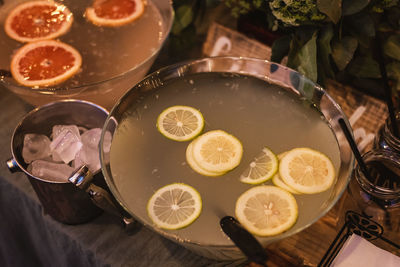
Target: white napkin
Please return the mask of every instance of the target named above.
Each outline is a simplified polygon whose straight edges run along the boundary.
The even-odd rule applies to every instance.
[[[397,256],[389,252],[377,247],[368,241],[359,236],[353,233],[347,240],[336,257],[331,266],[338,267],[359,267],[378,267],[382,266],[387,267],[400,267],[400,257]]]

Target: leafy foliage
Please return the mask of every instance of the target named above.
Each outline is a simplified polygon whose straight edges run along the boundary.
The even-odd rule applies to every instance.
[[[377,53],[383,53],[387,71],[392,83],[400,90],[400,0],[270,0],[266,0],[269,4],[270,10],[263,10],[266,16],[273,15],[276,19],[278,27],[269,29],[284,34],[281,38],[277,39],[272,46],[272,61],[280,62],[284,56],[288,57],[287,65],[296,69],[313,80],[323,84],[326,78],[332,78],[347,82],[357,81],[358,85],[379,84],[378,80],[381,78]],[[383,51],[377,51],[377,43],[382,43]],[[377,81],[372,84],[371,79]],[[235,11],[240,14],[240,9]],[[258,9],[253,5],[252,9]],[[246,9],[246,13],[252,11]]]
[[[184,57],[191,56],[191,49],[194,54],[198,53],[198,44],[201,43],[201,39],[205,33],[210,21],[217,16],[221,11],[219,7],[221,1],[217,0],[196,0],[192,1],[188,0],[173,0],[173,6],[175,13],[175,17],[170,36],[169,41],[171,44],[167,47],[172,50],[170,52],[176,56],[176,61],[183,60],[180,56]],[[181,52],[185,50],[185,54]]]
[[[173,0],[176,16],[172,32],[172,41],[177,43],[173,45],[178,51],[200,42],[198,37],[205,34],[207,30],[208,21],[216,18],[228,9],[234,19],[256,16],[264,23],[264,27],[271,31],[273,36],[279,36],[272,44],[272,61],[279,62],[287,55],[287,64],[313,80],[323,84],[327,78],[337,79],[344,82],[357,82],[356,86],[375,86],[372,90],[376,90],[376,85],[382,83],[378,80],[381,78],[377,53],[377,42],[383,50],[384,61],[390,82],[400,91],[400,0],[193,0]],[[222,4],[226,9],[221,9]]]
[[[311,24],[316,21],[323,21],[326,17],[317,7],[317,3],[313,0],[272,0],[269,5],[271,9],[272,13],[275,17],[286,25],[295,26],[303,25],[307,24]]]
[[[317,2],[317,6],[319,11],[325,14],[329,17],[332,22],[337,23],[339,20],[341,16],[341,0],[318,0]]]
[[[346,36],[340,40],[337,40],[337,41],[333,43],[332,56],[334,62],[339,70],[343,71],[353,58],[353,57],[358,45],[358,42],[356,38],[350,36]]]
[[[262,0],[255,0],[251,1],[241,0],[225,0],[225,5],[231,9],[231,14],[237,19],[240,15],[244,15],[255,9],[260,9],[262,6],[264,1]]]

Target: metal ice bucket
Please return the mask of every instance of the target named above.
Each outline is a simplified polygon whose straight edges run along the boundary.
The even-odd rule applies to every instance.
[[[25,134],[32,133],[43,134],[47,136],[51,134],[53,125],[65,125],[72,124],[90,129],[91,128],[102,128],[105,121],[108,115],[107,111],[101,107],[93,103],[80,100],[63,100],[44,105],[29,112],[20,122],[15,129],[12,137],[11,146],[12,158],[6,162],[10,172],[22,171],[26,174],[36,193],[43,207],[44,212],[48,214],[56,220],[68,224],[77,224],[86,222],[101,214],[102,210],[94,204],[88,194],[69,182],[52,181],[37,177],[29,173],[27,169],[28,164],[26,164],[22,156],[23,143]],[[102,184],[104,178],[99,170],[95,175],[93,179],[94,183]]]

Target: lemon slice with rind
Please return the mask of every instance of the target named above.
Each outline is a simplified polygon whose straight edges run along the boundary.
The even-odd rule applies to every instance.
[[[236,137],[221,130],[212,130],[198,137],[193,144],[193,159],[201,168],[209,172],[219,173],[228,171],[238,166],[241,160],[243,152],[243,148],[241,142]]]
[[[278,169],[278,160],[275,154],[268,148],[264,147],[259,155],[257,155],[242,174],[240,177],[240,181],[244,183],[253,184],[259,184],[264,182],[272,178]]]
[[[296,148],[287,152],[281,160],[279,167],[279,174],[284,183],[295,190],[307,194],[312,194],[325,191],[331,187],[335,180],[335,169],[330,159],[324,154],[318,151],[308,148]]]
[[[301,194],[301,193],[288,186],[288,185],[283,182],[278,173],[277,173],[273,176],[272,181],[272,183],[276,186],[283,189],[288,191],[293,194]]]
[[[272,181],[272,182],[274,185],[286,190],[293,194],[301,194],[301,193],[288,186],[288,185],[284,183],[282,179],[280,178],[279,173],[277,173],[273,176]],[[278,160],[280,163],[280,161],[287,153],[287,151],[286,151],[277,155]]]
[[[170,139],[177,141],[187,141],[192,139],[199,135],[203,129],[204,125],[204,120],[202,115],[200,111],[190,106],[186,106],[176,105],[166,109],[158,116],[157,121],[157,128],[161,134]]]
[[[188,146],[186,150],[186,159],[189,165],[193,170],[202,175],[207,176],[212,176],[210,177],[216,176],[220,176],[224,174],[226,172],[211,172],[203,169],[197,164],[193,158],[193,142],[195,141],[192,141]]]
[[[149,200],[147,206],[148,215],[158,227],[171,230],[183,228],[194,222],[200,215],[202,208],[202,202],[201,197],[197,190],[190,186],[182,183],[174,183],[165,186],[157,190]]]
[[[235,213],[238,220],[248,231],[258,236],[271,236],[279,234],[291,228],[297,220],[298,216],[298,205],[293,195],[287,191],[275,186],[260,185],[262,186],[255,186],[241,194],[236,203]]]

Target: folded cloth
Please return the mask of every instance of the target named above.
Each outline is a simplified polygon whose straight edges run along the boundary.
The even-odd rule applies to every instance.
[[[347,240],[336,257],[331,266],[338,267],[359,267],[375,267],[379,266],[392,267],[400,267],[400,257],[397,256],[374,245],[368,241],[364,239],[358,235],[352,234]]]

